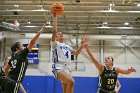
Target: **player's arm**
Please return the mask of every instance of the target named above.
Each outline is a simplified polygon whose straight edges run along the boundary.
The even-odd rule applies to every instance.
[[[4,60],[4,65],[3,69],[7,77],[9,73],[9,72],[11,68],[11,66],[7,63],[10,61],[7,56]]]
[[[132,73],[132,72],[136,72],[136,70],[132,67],[130,68],[129,68],[126,70],[120,68],[116,68],[117,73],[126,74],[126,75]]]
[[[73,50],[71,53],[75,55],[79,55],[83,48],[81,45],[77,50]]]
[[[84,46],[86,47],[85,48],[92,61],[95,65],[97,68],[99,72],[100,75],[103,71],[104,67],[101,63],[97,61],[91,52],[88,46],[88,44]]]
[[[51,16],[52,14],[52,34],[53,32],[52,37],[52,42],[55,42],[56,38],[57,30],[57,18],[56,14],[52,12]]]
[[[71,52],[71,53],[75,55],[79,55],[82,50],[83,49],[85,44],[88,42],[88,38],[86,37],[87,38],[82,38],[81,40],[81,44],[79,48],[78,49]]]
[[[8,76],[9,72],[11,68],[12,67],[8,64],[6,64],[3,69],[5,73],[6,76]]]
[[[121,87],[121,85],[118,79],[117,79],[116,83],[117,85],[117,90],[116,88],[115,92],[118,93]]]
[[[20,86],[19,89],[20,89],[22,93],[27,93],[25,89],[24,88],[20,82]]]
[[[45,23],[40,30],[31,40],[27,47],[29,51],[30,50],[31,50],[38,39],[40,35],[44,30],[45,26]]]

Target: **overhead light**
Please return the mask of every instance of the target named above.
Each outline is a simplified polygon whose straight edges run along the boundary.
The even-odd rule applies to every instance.
[[[114,11],[115,9],[114,8],[115,4],[110,3],[108,9],[110,11]]]
[[[136,13],[140,13],[140,11],[127,11],[125,12]]]
[[[14,5],[14,7],[19,7],[19,5]]]
[[[26,27],[39,27],[37,26],[23,26]]]
[[[101,28],[106,29],[112,29],[110,28],[115,29],[133,29],[133,27],[113,27],[101,26],[103,27],[96,27],[99,28],[103,29]]]
[[[32,22],[27,22],[29,24]]]
[[[7,10],[9,11],[13,11],[11,12],[16,11],[16,12],[19,11],[25,11],[20,9],[15,9],[13,10]]]
[[[48,21],[46,23],[47,26],[44,27],[51,28],[52,28],[51,23],[52,22]]]
[[[123,11],[118,11],[110,9],[111,10],[107,10],[95,11],[98,12],[105,12],[107,13],[112,12],[110,13],[117,12],[121,12]],[[124,14],[124,11],[123,12]]]
[[[109,7],[110,6],[115,6],[115,4],[110,3]]]
[[[52,26],[50,25],[44,27],[48,28],[52,28]]]
[[[51,10],[38,9],[39,10],[24,10],[18,9],[14,9],[12,10],[6,10],[9,11],[15,12],[16,10],[16,12],[21,11],[40,11],[38,12],[46,11],[46,12]]]
[[[138,2],[137,7],[140,7],[140,4]]]
[[[133,29],[133,27],[118,27],[116,28],[123,29]]]
[[[107,27],[108,22],[103,22],[102,27]]]
[[[108,29],[112,27],[103,26],[101,27],[97,27],[100,28],[104,28]]]
[[[39,26],[23,26],[26,27],[30,27],[28,28],[35,27],[41,27]],[[52,28],[52,26],[50,25],[44,27],[48,28]]]
[[[104,25],[105,23],[105,25],[109,23],[107,22],[103,22]]]
[[[127,26],[130,24],[127,22],[125,22],[124,25]]]
[[[46,23],[50,25],[50,21],[46,22]]]

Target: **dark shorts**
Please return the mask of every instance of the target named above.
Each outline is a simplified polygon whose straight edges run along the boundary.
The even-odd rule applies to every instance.
[[[17,82],[7,77],[6,76],[4,80],[3,80],[1,88],[3,89],[1,90],[5,92],[2,93],[18,93],[19,88],[20,84]]]
[[[0,68],[0,93],[17,93],[19,89],[20,83],[16,82],[16,81],[11,79],[8,77],[6,77],[4,71],[3,72],[2,68]]]

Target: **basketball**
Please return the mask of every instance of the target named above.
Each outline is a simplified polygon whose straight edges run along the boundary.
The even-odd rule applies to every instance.
[[[56,15],[62,15],[64,10],[64,7],[62,3],[58,2],[51,5],[51,11],[54,13],[56,13]]]

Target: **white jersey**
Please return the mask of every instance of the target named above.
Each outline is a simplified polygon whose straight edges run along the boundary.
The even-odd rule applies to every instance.
[[[64,43],[60,43],[57,41],[53,42],[52,42],[53,56],[53,61],[55,64],[59,64],[66,65],[70,63],[71,61],[71,51],[73,51],[73,48],[71,46],[67,45]]]

